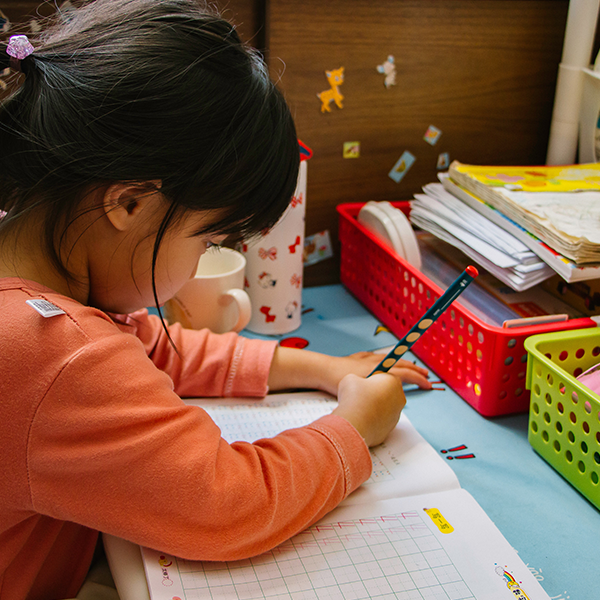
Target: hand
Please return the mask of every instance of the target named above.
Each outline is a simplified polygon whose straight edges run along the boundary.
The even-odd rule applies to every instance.
[[[328,357],[328,372],[327,391],[335,395],[337,391],[337,387],[343,378],[348,374],[353,374],[366,377],[378,366],[386,355],[370,352],[359,352],[343,357]],[[420,367],[409,361],[401,359],[389,370],[389,374],[394,376],[402,383],[418,385],[421,389],[431,389],[432,385],[427,378],[429,374],[427,369]],[[333,393],[330,389],[336,389]]]
[[[361,435],[369,447],[375,446],[383,442],[396,425],[406,401],[400,380],[395,376],[388,374],[376,374],[369,378],[362,378],[355,375],[348,375],[339,383],[338,398],[338,406],[333,413],[349,421]]]
[[[269,377],[269,386],[272,391],[295,388],[319,389],[337,396],[339,384],[346,375],[352,374],[364,377],[370,374],[386,355],[369,352],[360,352],[342,357],[335,357],[309,351],[282,347],[277,347]],[[415,384],[424,389],[431,389],[432,385],[427,379],[429,371],[401,358],[389,372],[402,383]]]

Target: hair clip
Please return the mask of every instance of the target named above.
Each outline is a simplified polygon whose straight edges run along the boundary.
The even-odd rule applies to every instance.
[[[6,50],[8,55],[18,60],[22,60],[34,52],[34,47],[29,41],[26,35],[16,35],[10,37]]]

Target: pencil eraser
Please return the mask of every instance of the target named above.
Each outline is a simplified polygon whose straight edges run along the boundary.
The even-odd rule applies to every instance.
[[[478,271],[474,266],[470,265],[468,266],[467,266],[465,270],[467,274],[474,278],[478,276]]]

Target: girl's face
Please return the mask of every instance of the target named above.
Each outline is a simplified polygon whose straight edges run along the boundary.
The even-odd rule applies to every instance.
[[[94,269],[90,263],[90,293],[88,303],[106,312],[129,313],[144,307],[155,306],[155,300],[152,287],[152,259],[156,234],[161,219],[152,214],[148,219],[139,220],[140,226],[129,233],[117,247],[111,250],[109,255],[94,261]],[[197,231],[218,219],[218,215],[213,211],[190,211],[176,225],[172,225],[163,238],[158,254],[154,275],[157,294],[160,306],[174,296],[189,279],[194,277],[199,259],[209,246],[222,243],[226,236],[217,234],[195,235]]]

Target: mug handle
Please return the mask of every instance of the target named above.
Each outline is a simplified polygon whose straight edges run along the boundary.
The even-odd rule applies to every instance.
[[[225,295],[232,296],[238,307],[238,319],[231,331],[238,332],[245,328],[249,322],[251,317],[251,304],[249,296],[244,290],[237,288],[233,288],[224,293]]]

